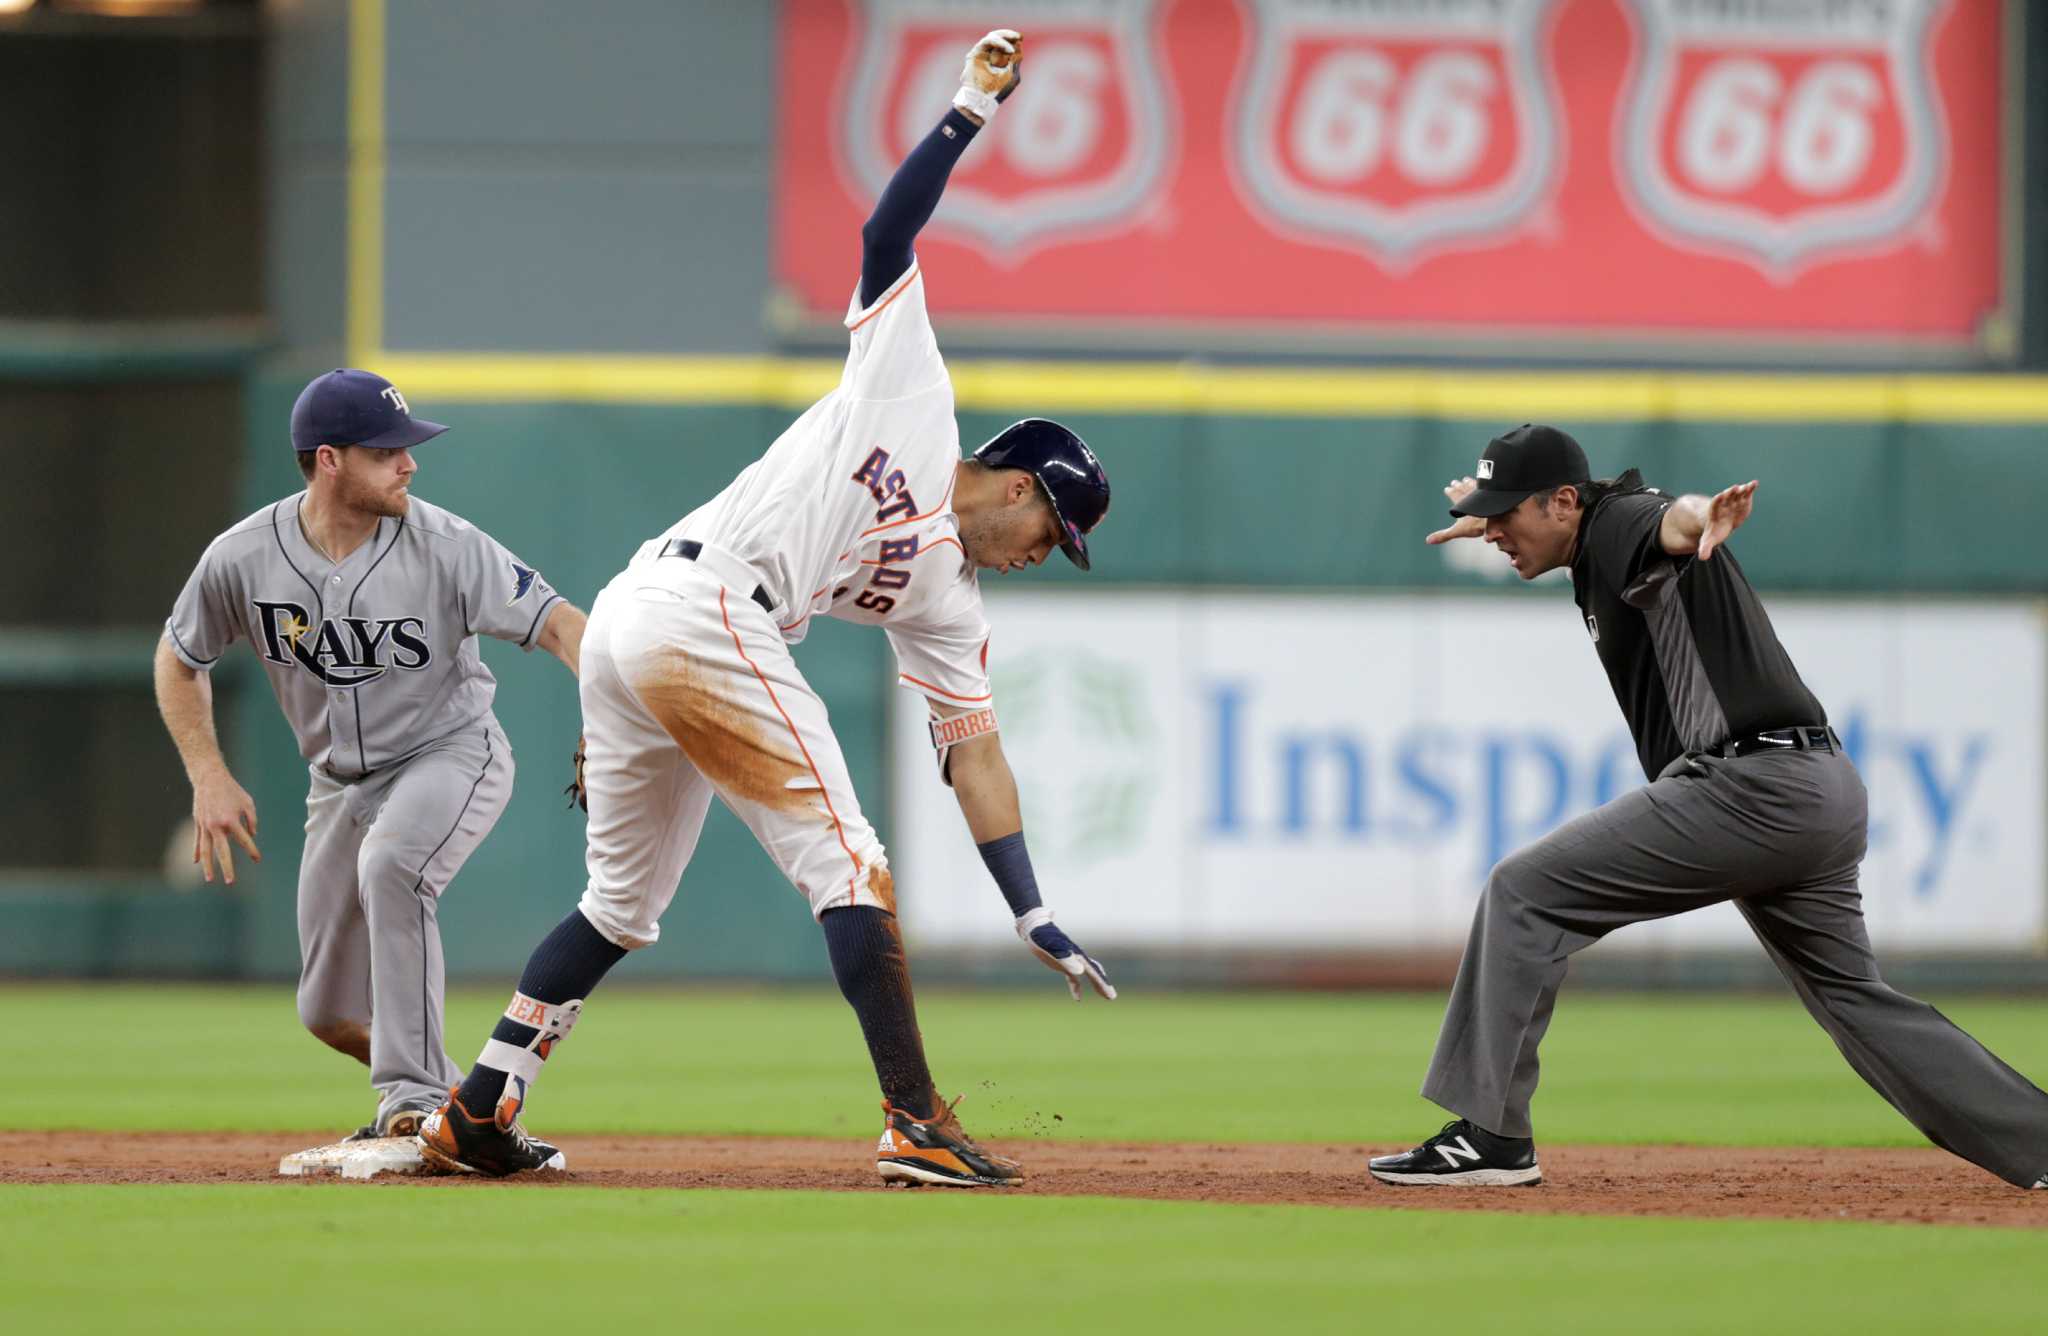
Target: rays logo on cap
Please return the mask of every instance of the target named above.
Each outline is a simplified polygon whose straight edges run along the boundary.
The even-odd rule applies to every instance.
[[[1491,479],[1494,475],[1494,460],[1482,458],[1477,463],[1477,477],[1481,479]]]

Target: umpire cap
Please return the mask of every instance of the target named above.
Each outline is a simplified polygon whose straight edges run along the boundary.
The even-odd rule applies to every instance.
[[[1090,561],[1085,537],[1107,513],[1110,502],[1110,485],[1104,469],[1087,445],[1075,433],[1054,421],[1030,417],[1011,425],[974,451],[972,457],[990,468],[1023,470],[1032,473],[1042,487],[1066,536],[1060,548],[1079,569],[1090,570]]]
[[[1489,441],[1476,467],[1477,488],[1451,509],[1453,517],[1474,516],[1488,518],[1505,514],[1533,494],[1567,484],[1583,484],[1591,480],[1590,468],[1581,446],[1568,434],[1551,426],[1526,423]]]
[[[291,434],[295,451],[310,452],[322,445],[356,445],[369,448],[393,450],[418,445],[448,430],[444,425],[413,417],[402,394],[387,379],[365,370],[337,369],[311,380],[297,399],[291,415]]]

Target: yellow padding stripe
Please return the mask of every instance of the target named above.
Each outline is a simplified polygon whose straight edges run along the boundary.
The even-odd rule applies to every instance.
[[[2048,422],[2048,377],[1915,374],[1770,375],[1679,372],[1481,372],[1457,370],[1326,370],[1123,361],[958,360],[950,364],[960,408],[1003,412],[1203,413],[1293,417],[1450,418],[1483,421],[1775,421]],[[842,371],[840,359],[764,357],[605,357],[385,353],[367,363],[420,401],[587,402],[762,405],[801,409],[831,389]]]
[[[384,99],[386,16],[384,0],[351,0],[349,11],[347,231],[346,338],[353,366],[367,366],[361,351],[380,347],[383,339],[384,195],[385,168]]]

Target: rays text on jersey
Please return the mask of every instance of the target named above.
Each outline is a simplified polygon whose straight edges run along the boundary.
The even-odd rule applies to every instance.
[[[393,668],[415,672],[428,666],[432,660],[423,617],[377,618],[346,617],[312,622],[305,607],[289,601],[254,600],[261,652],[268,661],[281,665],[295,662],[330,686],[353,687],[380,677]]]

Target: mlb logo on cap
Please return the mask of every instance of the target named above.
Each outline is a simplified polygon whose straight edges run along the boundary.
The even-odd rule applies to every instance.
[[[1532,494],[1566,484],[1585,484],[1591,477],[1583,450],[1569,434],[1548,425],[1524,424],[1491,440],[1476,465],[1476,487],[1452,506],[1451,515],[1488,518],[1508,513]]]
[[[400,449],[418,445],[448,430],[444,425],[413,417],[404,396],[389,381],[373,373],[357,369],[337,369],[314,379],[305,387],[294,406],[290,423],[294,450],[308,453],[322,445],[359,446],[375,449]]]

